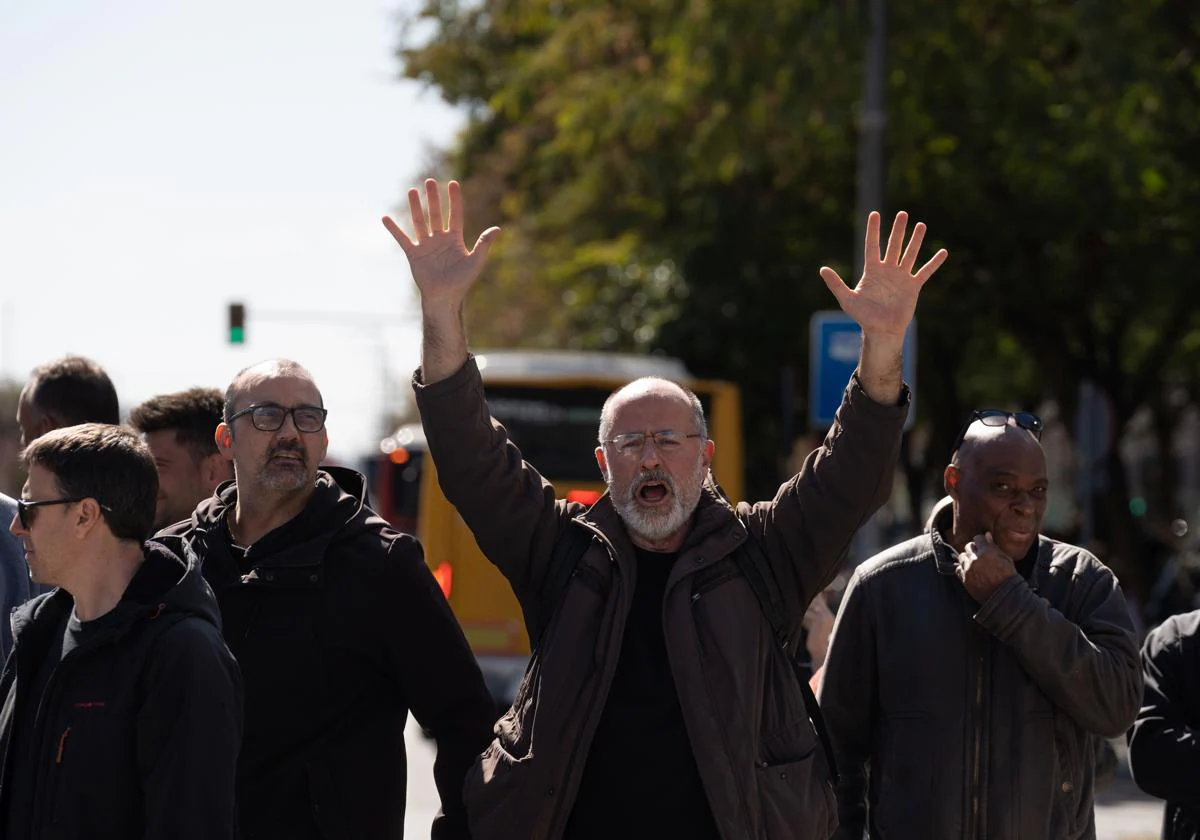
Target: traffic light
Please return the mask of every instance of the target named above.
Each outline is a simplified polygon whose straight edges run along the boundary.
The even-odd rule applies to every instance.
[[[230,303],[228,309],[228,333],[229,343],[234,344],[245,344],[245,306],[240,303]]]

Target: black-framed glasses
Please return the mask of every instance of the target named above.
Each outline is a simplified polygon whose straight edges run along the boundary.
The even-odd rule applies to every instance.
[[[22,499],[16,500],[17,506],[18,518],[24,530],[30,530],[36,518],[36,508],[44,506],[51,506],[81,502],[89,497],[83,497],[69,497],[54,499],[30,501]],[[110,508],[104,505],[99,506],[106,512],[111,512]]]
[[[249,415],[253,426],[260,431],[271,432],[279,430],[283,425],[287,416],[291,415],[296,429],[303,433],[319,433],[324,427],[328,412],[326,409],[317,406],[303,405],[287,408],[275,403],[259,403],[245,408],[231,415],[228,421],[229,425],[241,416]]]
[[[977,421],[986,426],[998,427],[1007,425],[1010,418],[1014,420],[1017,426],[1032,433],[1039,441],[1045,424],[1038,415],[1024,411],[1011,412],[1005,410],[988,408],[973,410],[959,432],[951,449],[952,456],[959,449],[970,426]]]
[[[651,439],[659,453],[667,455],[680,451],[686,440],[701,437],[700,433],[686,433],[674,430],[664,430],[651,433],[634,432],[617,435],[613,438],[601,442],[612,445],[617,454],[623,457],[632,458],[640,456],[644,450],[646,440]]]

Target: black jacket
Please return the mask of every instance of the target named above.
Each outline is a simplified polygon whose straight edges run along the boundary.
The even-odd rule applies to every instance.
[[[1142,689],[1135,634],[1122,592],[1112,572],[1085,550],[1039,535],[1030,577],[1008,580],[981,606],[971,598],[955,573],[956,552],[940,538],[949,525],[950,505],[936,511],[930,530],[863,563],[853,575],[839,610],[819,695],[839,765],[840,838],[862,838],[864,827],[882,840],[1072,840],[1095,837],[1093,802],[1097,738],[1121,736],[1135,718]]]
[[[170,530],[185,530],[220,604],[226,637],[241,667],[246,685],[246,725],[238,777],[239,816],[244,840],[319,838],[330,840],[399,840],[403,836],[406,784],[405,725],[409,710],[438,743],[434,775],[444,811],[434,822],[435,839],[467,837],[461,793],[466,770],[490,739],[495,709],[472,654],[413,537],[394,531],[366,505],[362,475],[330,466],[319,472],[316,491],[303,512],[250,547],[243,569],[231,555],[224,518],[237,502],[237,485],[230,481],[197,508],[192,520]]]
[[[64,590],[55,590],[24,605],[14,615],[15,647],[0,679],[0,732],[5,772],[0,778],[0,799],[9,808],[31,808],[32,838],[107,840],[181,840],[217,840],[236,836],[233,779],[241,731],[241,685],[236,663],[221,638],[216,604],[194,561],[177,541],[174,553],[164,545],[146,544],[146,559],[115,609],[103,618],[105,629],[65,655],[47,686],[35,724],[22,714],[21,726],[35,725],[35,755],[39,766],[33,801],[8,801],[10,755],[17,704],[36,675],[54,634],[62,632],[74,601]]]
[[[1134,779],[1140,788],[1151,795],[1167,800],[1162,837],[1166,840],[1197,840],[1200,836],[1200,636],[1200,614],[1200,610],[1170,617],[1148,634],[1141,652],[1145,685],[1143,705],[1128,736],[1130,765]]]

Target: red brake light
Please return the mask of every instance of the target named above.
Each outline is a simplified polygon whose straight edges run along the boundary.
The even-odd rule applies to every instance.
[[[442,562],[433,571],[433,575],[440,588],[445,598],[449,600],[452,590],[453,578],[452,567],[450,563]]]

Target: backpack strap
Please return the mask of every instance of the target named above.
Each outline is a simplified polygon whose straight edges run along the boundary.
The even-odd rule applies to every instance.
[[[786,605],[781,588],[769,562],[766,553],[757,536],[747,527],[748,538],[734,553],[734,559],[759,603],[761,609],[772,629],[777,644],[791,665],[801,688],[807,713],[820,741],[835,786],[840,782],[833,751],[819,703],[797,658],[797,641],[790,632]]]
[[[538,590],[533,604],[521,606],[532,650],[537,650],[551,622],[581,559],[593,540],[592,532],[571,520],[558,535],[553,546],[551,560]]]

